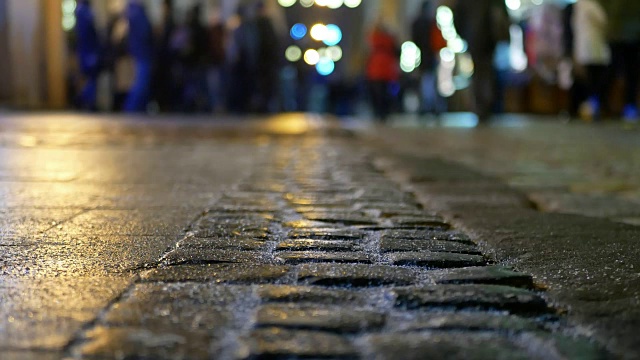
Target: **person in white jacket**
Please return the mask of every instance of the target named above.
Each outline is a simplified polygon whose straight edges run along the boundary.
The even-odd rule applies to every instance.
[[[611,61],[611,53],[606,37],[608,18],[604,8],[595,0],[578,0],[574,8],[572,23],[574,31],[574,60],[576,65],[584,70],[589,91],[589,98],[580,111],[582,116],[589,120],[598,119],[606,89],[607,68]]]

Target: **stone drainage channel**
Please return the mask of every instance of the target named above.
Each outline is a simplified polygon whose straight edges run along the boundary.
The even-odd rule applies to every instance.
[[[548,303],[530,276],[490,263],[469,238],[418,204],[416,200],[375,168],[366,153],[337,140],[307,138],[281,141],[263,148],[264,162],[195,221],[185,235],[157,264],[141,272],[138,280],[80,333],[67,349],[69,356],[88,358],[214,359],[291,358],[417,359],[434,358],[467,359],[608,359],[608,354],[564,324],[561,313]]]

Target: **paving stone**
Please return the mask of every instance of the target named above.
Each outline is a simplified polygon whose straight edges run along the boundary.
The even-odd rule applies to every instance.
[[[261,327],[277,327],[293,329],[302,329],[324,331],[339,333],[354,333],[377,330],[383,327],[385,323],[385,315],[378,312],[363,310],[342,306],[341,307],[306,304],[268,304],[258,309],[256,326]]]
[[[147,301],[131,301],[114,304],[105,316],[102,323],[112,327],[129,327],[151,329],[158,331],[168,331],[179,330],[185,333],[192,331],[200,331],[211,333],[229,324],[232,320],[232,313],[227,309],[221,308],[217,309],[190,301],[157,302],[144,299]]]
[[[530,275],[516,272],[504,267],[498,266],[486,266],[482,267],[472,267],[435,272],[429,274],[438,284],[485,284],[502,285],[532,289],[534,285],[533,279]]]
[[[261,239],[245,238],[237,238],[186,238],[178,243],[177,248],[185,251],[214,249],[219,250],[231,250],[254,251],[264,250],[267,245],[265,241]]]
[[[558,333],[539,332],[528,332],[520,334],[515,338],[515,342],[528,349],[535,355],[541,358],[550,358],[551,353],[560,359],[602,360],[615,358],[606,351],[603,347],[584,337],[571,336]]]
[[[286,198],[291,204],[301,206],[311,206],[309,205],[324,207],[322,206],[343,205],[349,206],[348,205],[352,204],[353,196],[339,196],[335,197],[325,196],[298,196],[291,194],[287,194]]]
[[[276,259],[281,259],[284,263],[293,265],[305,263],[347,263],[372,264],[373,262],[372,257],[364,253],[354,252],[329,252],[307,251],[289,251],[285,252],[276,253]]]
[[[414,217],[406,216],[398,216],[396,217],[392,217],[387,219],[395,226],[400,227],[425,227],[430,228],[447,230],[451,228],[451,225],[445,223],[443,219],[436,217],[432,217],[418,216]]]
[[[454,242],[437,240],[411,240],[389,239],[387,238],[380,241],[380,249],[382,253],[393,252],[421,252],[423,251],[438,252],[457,253],[475,255],[482,255],[476,246]]]
[[[353,251],[358,249],[357,243],[349,241],[335,240],[324,240],[302,239],[295,239],[281,242],[277,245],[276,250],[283,251],[305,251],[309,250],[328,251]]]
[[[278,328],[267,328],[253,331],[245,341],[247,347],[246,358],[281,358],[285,359],[304,358],[353,358],[357,356],[357,352],[348,339],[334,334],[322,332],[299,330],[290,330]]]
[[[307,239],[330,240],[361,240],[365,236],[364,233],[349,229],[337,228],[313,228],[309,229],[295,229],[288,233],[288,238],[293,239]]]
[[[267,214],[272,214],[278,211],[280,207],[274,204],[268,203],[247,203],[249,204],[241,203],[218,203],[213,207],[208,210],[211,212],[218,213],[239,214],[243,214],[250,213],[258,215]]]
[[[387,255],[390,261],[393,265],[406,266],[419,266],[431,268],[457,268],[473,266],[482,266],[486,264],[486,261],[483,256],[456,253],[436,252],[430,252],[408,252],[394,253]]]
[[[251,228],[240,226],[233,226],[231,227],[222,226],[218,227],[211,227],[207,228],[195,227],[190,231],[190,234],[195,237],[206,238],[227,237],[246,238],[248,237],[256,239],[261,239],[265,240],[269,239],[269,229],[265,227],[257,228]]]
[[[318,213],[339,212],[343,213],[344,212],[352,212],[361,210],[350,204],[328,205],[325,204],[324,206],[315,205],[301,206],[297,206],[294,210],[298,213],[303,214]]]
[[[268,263],[272,261],[264,252],[254,251],[226,250],[222,249],[210,248],[179,247],[165,255],[162,261],[163,265],[201,264],[218,263]]]
[[[349,225],[374,225],[379,224],[377,220],[365,215],[352,212],[339,213],[339,212],[314,212],[310,213],[305,213],[304,216],[308,219],[312,221],[318,221],[327,223],[331,223]]]
[[[125,359],[181,359],[208,358],[213,355],[209,353],[212,339],[208,334],[194,331],[186,333],[177,331],[159,331],[137,328],[118,328],[96,327],[86,333],[82,344],[71,352],[77,357],[87,358],[114,359],[118,358]]]
[[[209,209],[197,222],[201,224],[216,224],[239,223],[248,223],[262,225],[268,225],[270,221],[274,220],[274,214],[276,211],[265,213],[257,213],[249,211],[241,212],[235,211],[216,211]]]
[[[369,298],[367,293],[353,290],[332,289],[328,289],[312,286],[267,285],[261,285],[258,290],[259,297],[265,302],[282,302],[305,303],[311,303],[331,305],[336,304],[348,304],[354,306],[363,306],[369,302]]]
[[[287,228],[307,230],[311,229],[322,228],[328,228],[335,227],[335,224],[327,223],[329,222],[314,221],[306,219],[298,219],[300,220],[295,220],[284,222],[282,225]]]
[[[457,242],[469,245],[475,245],[468,236],[462,233],[453,231],[429,230],[387,230],[381,232],[381,240],[385,241],[390,240],[436,240]]]
[[[304,284],[327,286],[339,286],[360,287],[373,286],[396,285],[407,285],[417,282],[417,275],[415,271],[410,269],[389,266],[349,264],[305,264],[298,267],[298,280]]]
[[[440,358],[468,360],[475,359],[481,360],[490,359],[502,359],[506,360],[517,359],[532,359],[526,351],[504,337],[494,333],[475,332],[471,333],[459,332],[425,332],[423,333],[376,335],[368,336],[363,339],[361,348],[365,349],[365,354],[362,358],[379,360],[400,358],[409,360],[436,359]]]
[[[396,306],[412,309],[425,308],[485,309],[502,310],[514,313],[534,314],[547,313],[551,311],[543,298],[533,292],[523,289],[497,285],[438,285],[434,286],[397,288],[391,291],[396,297]]]
[[[2,359],[5,360],[55,360],[64,359],[65,357],[64,353],[61,351],[31,350],[0,350],[2,353]]]
[[[388,317],[388,325],[391,332],[418,332],[428,330],[449,331],[453,330],[462,331],[489,331],[509,333],[515,333],[539,331],[545,330],[541,322],[529,319],[502,313],[480,312],[472,311],[469,312],[405,312]]]
[[[289,271],[289,267],[285,266],[273,265],[233,264],[210,264],[208,265],[188,265],[165,267],[152,270],[142,275],[142,280],[152,282],[180,282],[185,281],[208,282],[240,284],[258,284],[271,283],[282,281]]]

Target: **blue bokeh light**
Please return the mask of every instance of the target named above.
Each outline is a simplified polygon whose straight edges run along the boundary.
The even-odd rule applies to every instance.
[[[298,23],[294,25],[293,25],[290,32],[291,37],[295,40],[300,40],[306,36],[308,30],[306,26],[304,24]]]
[[[334,24],[330,24],[326,26],[327,30],[327,34],[325,39],[323,41],[325,45],[329,46],[333,46],[337,45],[342,41],[343,35],[341,30],[340,27]]]
[[[335,65],[334,61],[329,58],[324,57],[319,60],[319,61],[316,65],[316,69],[319,74],[325,76],[327,76],[333,73],[335,69]]]

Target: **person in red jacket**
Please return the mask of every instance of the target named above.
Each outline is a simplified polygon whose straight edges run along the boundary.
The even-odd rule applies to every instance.
[[[377,120],[384,122],[390,113],[395,95],[393,93],[392,86],[398,82],[399,76],[399,50],[396,39],[387,29],[381,21],[379,21],[369,36],[370,53],[367,65],[366,73],[370,91],[371,99],[375,115]]]

